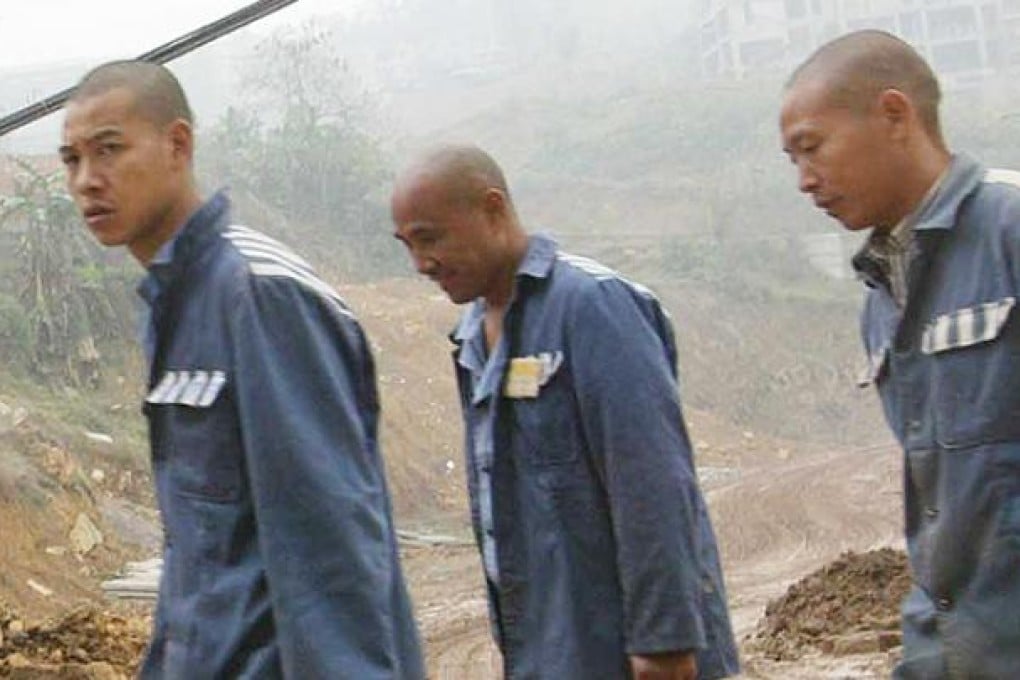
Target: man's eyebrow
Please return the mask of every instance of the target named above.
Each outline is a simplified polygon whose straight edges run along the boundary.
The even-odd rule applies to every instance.
[[[86,139],[87,142],[92,142],[101,141],[113,137],[119,137],[123,135],[122,131],[119,127],[113,126],[105,126],[93,131]]]
[[[85,140],[86,143],[95,143],[114,138],[118,138],[123,136],[123,132],[118,126],[104,126],[94,131],[87,136]],[[74,147],[69,144],[65,144],[58,147],[58,152],[61,156],[65,156],[74,152]]]

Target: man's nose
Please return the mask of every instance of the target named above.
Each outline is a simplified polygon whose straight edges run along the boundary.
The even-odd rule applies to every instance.
[[[77,193],[82,194],[92,192],[101,185],[101,177],[95,164],[84,158],[79,161],[77,166],[72,173],[69,182],[72,193]]]
[[[417,272],[422,275],[426,276],[430,276],[436,272],[438,265],[434,258],[426,255],[419,254],[415,254],[414,259]]]
[[[806,193],[813,193],[819,185],[819,179],[817,173],[807,162],[802,161],[797,164],[798,176],[798,186],[800,191]]]

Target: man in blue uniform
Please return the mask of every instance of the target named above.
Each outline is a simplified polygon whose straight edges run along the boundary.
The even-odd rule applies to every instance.
[[[721,678],[738,670],[715,539],[696,477],[678,394],[675,345],[671,325],[655,296],[593,261],[561,253],[550,238],[528,235],[518,221],[502,171],[488,155],[474,147],[439,148],[410,167],[398,180],[391,203],[397,238],[406,245],[419,272],[435,281],[455,303],[469,305],[452,338],[465,425],[468,478],[473,523],[481,552],[495,634],[508,679],[588,680]]]
[[[105,64],[85,76],[68,103],[61,150],[69,188],[91,231],[104,246],[124,245],[148,271],[139,289],[148,306],[144,344],[150,367],[144,410],[149,421],[153,471],[165,532],[164,563],[153,636],[141,674],[143,678],[280,678],[419,679],[424,677],[414,620],[401,572],[377,437],[378,405],[372,359],[362,328],[338,296],[302,259],[276,241],[231,221],[228,200],[221,192],[203,203],[191,172],[194,147],[190,109],[176,79],[164,67],[134,61]]]
[[[880,31],[860,31],[825,44],[796,71],[786,88],[780,121],[784,148],[798,169],[800,189],[849,230],[871,230],[853,263],[868,288],[861,329],[869,362],[865,383],[877,385],[887,419],[904,450],[906,537],[915,585],[903,604],[904,655],[894,675],[899,678],[1016,678],[1020,672],[1020,321],[1015,307],[1020,291],[1020,174],[985,169],[966,155],[950,153],[940,132],[938,109],[940,94],[936,78],[922,58],[900,39]]]

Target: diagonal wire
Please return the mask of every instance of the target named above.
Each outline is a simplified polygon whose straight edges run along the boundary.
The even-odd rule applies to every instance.
[[[162,64],[181,56],[298,1],[296,0],[259,0],[233,13],[164,44],[139,56],[139,60]],[[62,108],[75,88],[70,87],[4,117],[0,121],[0,137]]]

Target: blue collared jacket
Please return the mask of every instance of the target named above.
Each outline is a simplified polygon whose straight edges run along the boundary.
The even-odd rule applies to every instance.
[[[148,274],[159,277],[158,294],[151,301],[155,343],[145,410],[149,421],[154,479],[165,530],[164,564],[152,640],[141,676],[177,680],[214,678],[371,679],[419,679],[424,677],[416,628],[401,571],[377,436],[378,406],[372,357],[360,326],[336,294],[295,254],[258,232],[230,224],[227,199],[220,193],[203,206],[178,233],[170,260]]]
[[[854,262],[869,287],[861,325],[869,360],[869,382],[876,382],[889,423],[905,451],[905,507],[907,543],[915,584],[903,607],[904,655],[895,677],[930,680],[953,678],[1011,679],[1020,677],[1020,311],[1015,303],[1020,295],[1020,173],[987,170],[966,156],[956,156],[934,200],[916,217],[914,254],[908,273],[908,301],[901,313],[874,265],[862,253]]]
[[[559,253],[553,240],[534,235],[516,277],[515,293],[504,320],[508,365],[503,368],[495,428],[491,475],[493,516],[499,584],[489,583],[491,617],[508,679],[579,680],[629,678],[628,655],[696,649],[701,678],[717,678],[736,673],[738,666],[714,535],[696,477],[678,394],[674,337],[670,324],[654,295],[594,262]],[[470,419],[483,411],[472,407],[471,373],[455,360],[468,432],[473,430]],[[482,544],[477,480],[467,465],[477,540]],[[472,437],[467,437],[468,462],[474,461]],[[476,302],[464,322],[470,324],[481,303]]]

